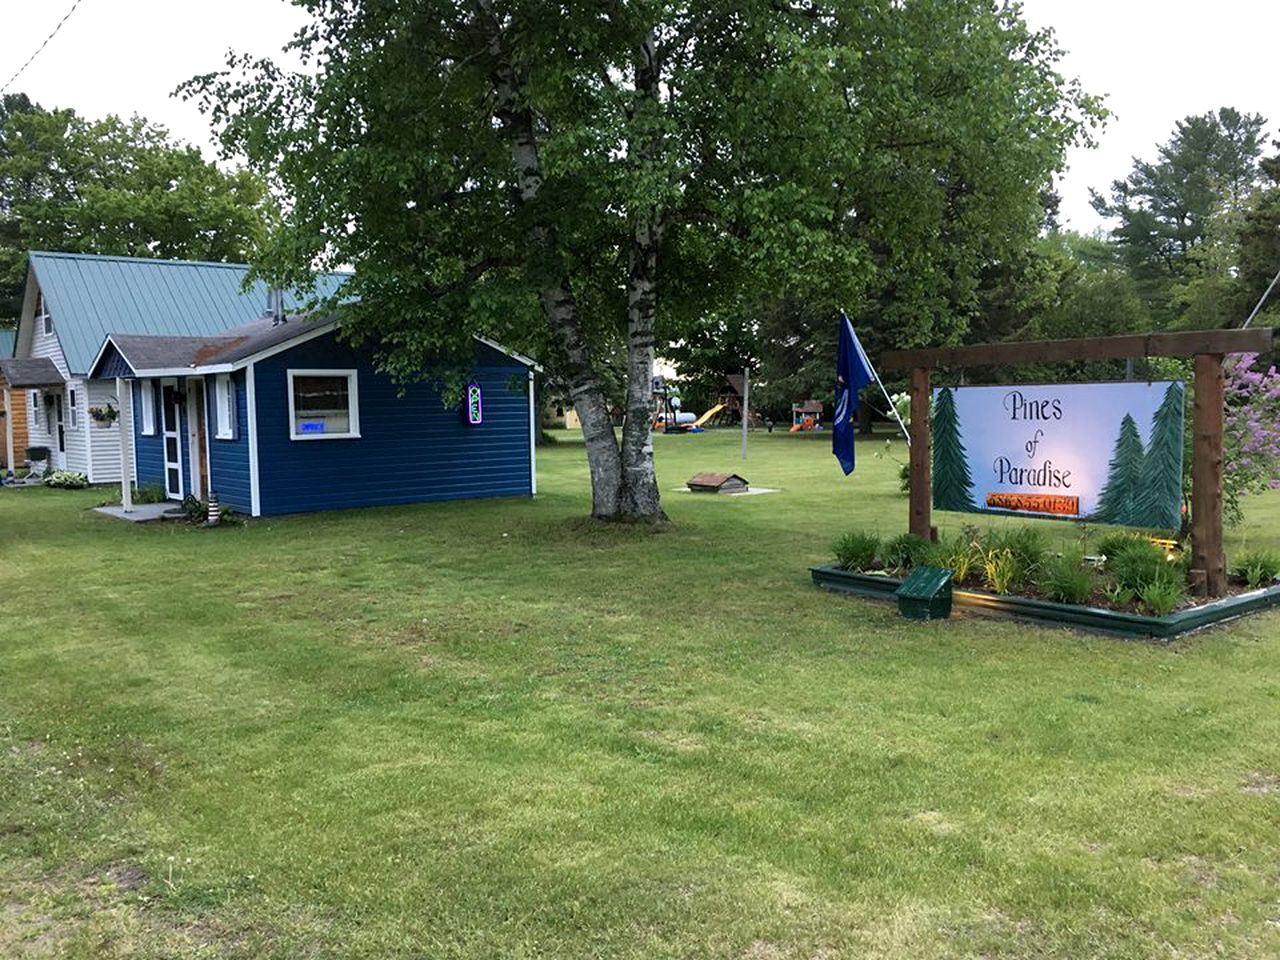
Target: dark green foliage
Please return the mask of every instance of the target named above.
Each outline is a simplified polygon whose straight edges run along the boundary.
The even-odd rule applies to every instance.
[[[1034,574],[1041,566],[1044,561],[1048,548],[1045,537],[1039,528],[1028,526],[1012,526],[988,532],[982,539],[982,550],[987,553],[994,551],[1008,550],[1016,559],[1020,568],[1028,575]]]
[[[1167,583],[1184,585],[1186,572],[1183,563],[1169,560],[1165,550],[1156,545],[1135,538],[1132,542],[1122,546],[1114,556],[1108,558],[1104,568],[1112,582],[1121,588],[1140,595],[1145,588],[1155,583]]]
[[[1097,580],[1096,574],[1084,565],[1082,556],[1077,553],[1069,553],[1052,559],[1045,563],[1038,579],[1039,586],[1046,596],[1058,602],[1078,604],[1084,603],[1092,596]]]
[[[1232,559],[1231,574],[1243,581],[1251,588],[1273,584],[1280,576],[1280,552],[1262,549],[1247,551]]]
[[[1181,525],[1184,438],[1185,434],[1183,384],[1174,382],[1170,384],[1160,405],[1153,418],[1151,434],[1144,461],[1143,484],[1137,499],[1134,516],[1140,519],[1140,525],[1169,530],[1178,530]]]
[[[1186,594],[1185,583],[1174,579],[1162,578],[1151,582],[1136,592],[1142,606],[1153,616],[1164,616],[1170,613],[1182,602]]]
[[[1099,499],[1097,510],[1090,519],[1097,522],[1121,525],[1143,525],[1138,510],[1139,498],[1143,489],[1143,471],[1145,454],[1141,438],[1132,416],[1126,413],[1123,419],[1108,470],[1107,479]]]
[[[1200,314],[1189,326],[1220,326],[1237,317],[1244,289],[1222,258],[1230,257],[1235,238],[1223,222],[1238,217],[1258,176],[1258,160],[1262,151],[1266,119],[1227,107],[1179,121],[1170,140],[1159,147],[1155,162],[1136,159],[1129,177],[1113,182],[1109,200],[1095,193],[1093,203],[1099,212],[1120,222],[1113,232],[1129,269],[1158,320],[1165,325],[1182,320],[1187,313]]]
[[[1142,535],[1124,531],[1116,531],[1107,534],[1098,541],[1094,549],[1097,554],[1109,559],[1114,557],[1134,543],[1148,544],[1149,540]]]
[[[196,148],[179,142],[142,118],[89,120],[68,109],[48,111],[19,95],[8,95],[0,106],[0,318],[18,315],[26,282],[26,253],[31,249],[220,261],[245,261],[260,241],[273,214],[263,180],[245,171],[226,172],[203,158]]]
[[[928,555],[932,545],[921,537],[905,532],[885,542],[881,550],[880,558],[883,566],[887,569],[896,570],[907,570],[923,562]]]
[[[957,417],[953,391],[949,388],[941,388],[936,395],[932,417],[932,442],[933,456],[932,475],[934,508],[939,510],[962,511],[973,511],[975,507],[972,497],[973,482],[969,471]]]
[[[843,569],[852,570],[866,570],[874,568],[880,551],[881,539],[876,535],[859,531],[852,531],[843,535],[834,542],[833,549],[837,565]]]

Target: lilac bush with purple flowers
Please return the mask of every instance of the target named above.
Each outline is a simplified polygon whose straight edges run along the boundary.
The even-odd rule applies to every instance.
[[[1280,374],[1273,365],[1264,371],[1258,367],[1256,354],[1243,354],[1226,361],[1226,403],[1224,445],[1224,508],[1228,521],[1234,524],[1242,519],[1240,496],[1280,487]]]

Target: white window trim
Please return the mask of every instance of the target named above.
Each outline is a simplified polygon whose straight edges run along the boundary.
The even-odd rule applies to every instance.
[[[233,395],[231,382],[229,374],[217,374],[214,379],[215,433],[215,439],[224,440],[235,440],[235,426],[231,399]]]
[[[300,441],[354,439],[360,439],[359,403],[358,398],[358,374],[356,369],[288,369],[287,374],[287,390],[290,439]],[[306,377],[335,377],[342,376],[348,379],[349,417],[350,431],[341,434],[329,433],[302,434],[297,432],[294,393],[294,379],[299,376]]]
[[[54,332],[53,325],[53,320],[51,315],[47,313],[42,313],[38,318],[41,323],[41,329],[44,336],[52,336]]]
[[[155,393],[153,383],[150,379],[139,380],[140,388],[140,396],[141,408],[140,412],[141,436],[156,436],[156,426]]]
[[[78,398],[76,388],[69,386],[68,393],[69,427],[72,429],[78,429],[79,425]]]

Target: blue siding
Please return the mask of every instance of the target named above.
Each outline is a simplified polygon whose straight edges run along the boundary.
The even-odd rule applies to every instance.
[[[209,432],[210,488],[218,494],[221,503],[247,515],[251,512],[251,491],[249,466],[248,411],[245,371],[238,371],[230,376],[235,395],[236,435],[234,440],[221,440],[216,437],[216,419],[214,411],[216,400],[215,377],[206,378],[206,388],[209,405],[206,421]]]
[[[155,412],[156,434],[148,436],[141,433],[142,425],[141,403],[143,381],[137,381],[133,384],[134,418],[134,436],[136,447],[137,476],[136,481],[138,486],[155,485],[164,486],[164,471],[163,438],[160,431],[159,406],[159,391],[155,381],[145,381],[151,389],[152,396],[151,401]]]
[[[438,389],[424,382],[408,385],[402,398],[389,378],[375,371],[370,352],[339,343],[331,333],[256,363],[255,378],[261,511],[264,515],[447,499],[523,495],[531,493],[527,367],[496,351],[480,345],[473,377],[484,390],[484,424],[468,426],[460,409],[444,409]],[[288,408],[288,369],[356,369],[361,438],[291,441]]]
[[[119,352],[113,344],[107,346],[98,368],[96,379],[113,379],[118,377],[131,378],[135,375],[133,369]]]
[[[159,381],[151,380],[150,384],[153,395],[152,399],[155,416],[155,434],[148,436],[142,434],[141,397],[141,381],[135,381],[133,386],[134,396],[134,436],[136,447],[137,476],[135,483],[139,486],[152,484],[165,487],[163,420],[161,405],[162,391]],[[179,425],[179,443],[184,495],[191,493],[190,461],[189,452],[187,410],[183,403]],[[178,379],[179,389],[186,389],[186,379]]]

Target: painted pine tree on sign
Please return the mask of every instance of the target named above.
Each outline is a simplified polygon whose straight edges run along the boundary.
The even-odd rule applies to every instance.
[[[1142,525],[1138,507],[1143,485],[1143,473],[1145,454],[1143,444],[1133,417],[1127,412],[1123,419],[1108,469],[1107,480],[1099,498],[1098,508],[1091,518],[1096,522],[1124,525]]]
[[[1153,417],[1151,433],[1144,464],[1144,479],[1137,503],[1137,516],[1141,525],[1173,530],[1180,528],[1181,517],[1184,434],[1184,384],[1174,382],[1170,384],[1160,405]]]
[[[935,398],[933,416],[933,496],[935,509],[953,511],[973,511],[977,509],[972,498],[973,483],[968,467],[966,453],[959,427],[953,391],[949,388],[941,388]]]

